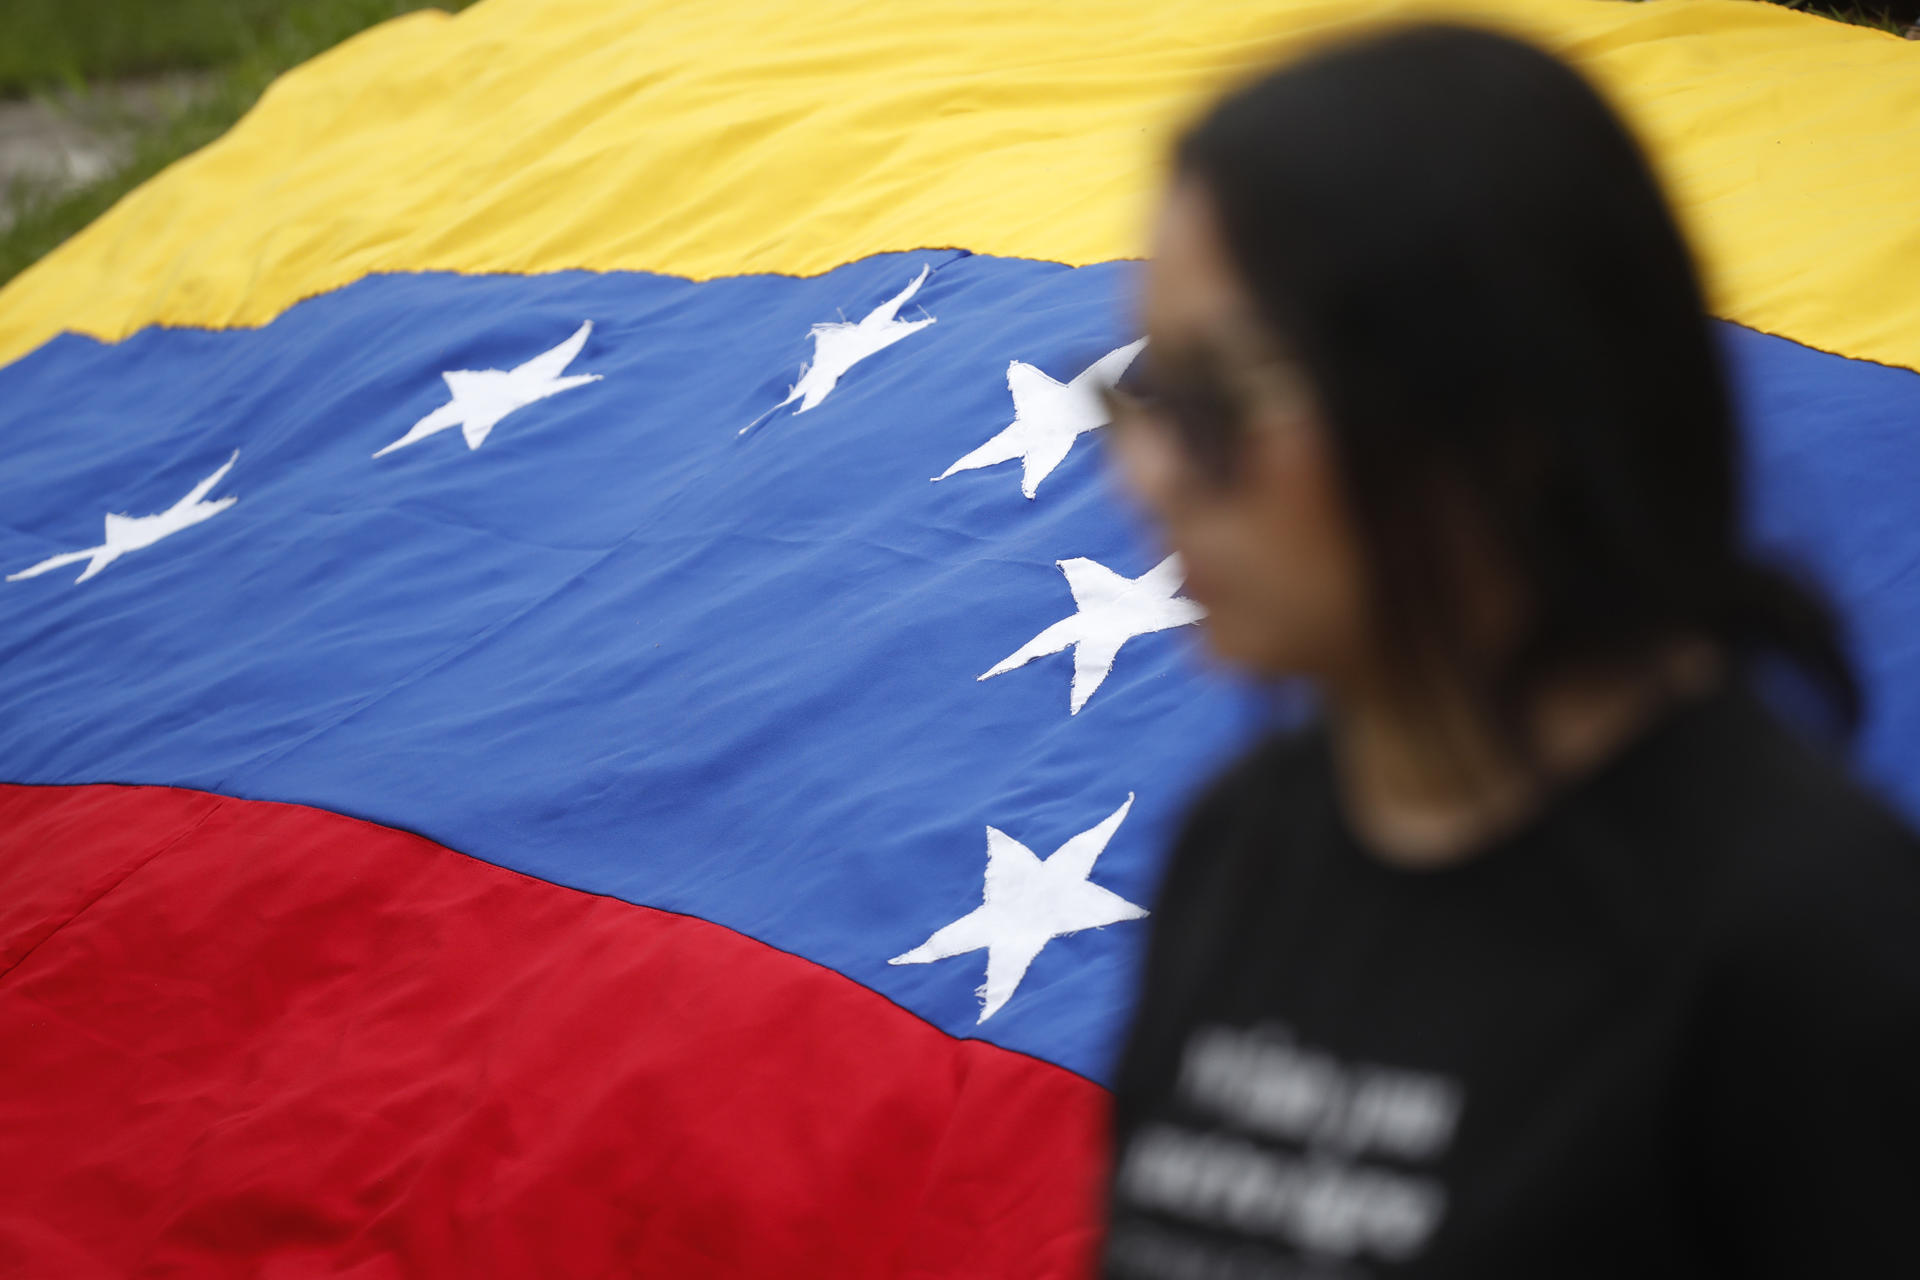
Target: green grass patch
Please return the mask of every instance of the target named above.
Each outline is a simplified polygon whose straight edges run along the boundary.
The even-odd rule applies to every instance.
[[[140,74],[165,69],[213,67],[244,55],[288,7],[285,0],[6,0],[0,7],[0,97],[58,86],[77,87],[92,79]]]
[[[1884,3],[1848,4],[1822,3],[1818,0],[1772,0],[1785,7],[1855,25],[1866,26],[1902,35],[1909,25],[1920,20],[1920,0],[1888,0]]]
[[[92,64],[100,75],[194,65],[211,66],[215,76],[207,91],[159,118],[129,129],[129,160],[119,171],[77,190],[63,192],[25,182],[0,193],[16,219],[0,237],[0,285],[6,282],[110,208],[119,198],[179,158],[216,139],[246,112],[275,77],[371,25],[425,6],[457,12],[471,0],[219,0],[0,0],[0,56],[16,56],[15,33],[40,30],[31,23],[48,22],[41,47],[62,59],[22,73],[27,82],[44,85],[72,79],[67,69]],[[80,27],[125,26],[114,38],[80,33]],[[196,22],[224,23],[219,31],[187,24],[188,15]],[[164,23],[133,16],[165,11]],[[143,61],[165,49],[172,60]],[[136,29],[156,34],[134,36]]]

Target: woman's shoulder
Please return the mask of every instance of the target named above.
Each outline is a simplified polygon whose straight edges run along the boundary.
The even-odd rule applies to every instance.
[[[1920,1102],[1909,1077],[1920,1052],[1920,841],[1890,805],[1835,760],[1771,719],[1747,712],[1738,744],[1710,769],[1710,804],[1722,832],[1710,863],[1713,909],[1702,1002],[1693,1025],[1698,1084],[1695,1123],[1706,1142],[1709,1201],[1729,1233],[1783,1274],[1909,1274],[1914,1252],[1904,1228],[1920,1185],[1911,1151],[1920,1139]]]
[[[1731,698],[1728,710],[1717,726],[1718,741],[1709,741],[1722,775],[1713,779],[1712,795],[1730,818],[1730,834],[1735,837],[1722,852],[1729,884],[1762,900],[1786,894],[1791,902],[1828,899],[1823,889],[1840,890],[1841,901],[1854,896],[1854,888],[1878,880],[1920,886],[1920,837],[1877,789],[1859,778],[1836,752],[1801,734],[1771,712],[1758,696],[1743,690]]]
[[[1324,730],[1318,723],[1310,722],[1269,732],[1222,769],[1187,807],[1160,887],[1160,913],[1176,915],[1181,903],[1233,892],[1229,883],[1244,879],[1249,861],[1271,866],[1312,825],[1304,820],[1324,793],[1329,779]]]
[[[1325,726],[1315,718],[1269,731],[1221,770],[1188,808],[1188,827],[1220,819],[1243,821],[1278,802],[1326,785],[1328,764]]]
[[[1831,989],[1898,983],[1920,1002],[1920,837],[1887,800],[1836,757],[1778,719],[1754,695],[1737,696],[1699,747],[1713,756],[1700,762],[1701,790],[1691,806],[1702,820],[1694,829],[1706,845],[1718,970],[1734,985],[1817,1002],[1831,998]]]

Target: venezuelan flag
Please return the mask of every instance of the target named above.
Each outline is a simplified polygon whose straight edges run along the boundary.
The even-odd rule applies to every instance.
[[[1265,722],[1263,699],[1192,660],[1194,605],[1103,476],[1093,378],[1134,358],[1128,284],[1166,138],[1219,85],[1351,24],[1441,12],[1520,30],[1594,75],[1646,136],[1700,251],[1744,411],[1758,542],[1809,565],[1845,607],[1871,700],[1859,765],[1920,817],[1920,309],[1919,46],[1768,6],[1724,0],[1431,3],[931,0],[915,5],[487,0],[454,18],[428,11],[376,28],[281,79],[231,134],[165,172],[0,294],[0,1232],[0,1273],[25,1276],[230,1275],[1068,1276],[1086,1270],[1097,1232],[1106,1079],[1169,830],[1194,787]]]

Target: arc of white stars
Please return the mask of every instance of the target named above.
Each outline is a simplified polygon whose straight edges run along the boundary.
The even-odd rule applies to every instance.
[[[104,541],[98,546],[52,556],[18,572],[7,575],[6,582],[28,579],[83,559],[90,563],[74,581],[86,582],[119,557],[150,546],[175,533],[211,518],[234,504],[238,498],[230,495],[207,502],[207,495],[227,475],[237,460],[240,451],[235,450],[225,464],[194,486],[186,495],[160,513],[138,517],[109,513],[104,516]]]
[[[860,361],[935,323],[935,318],[924,313],[921,319],[906,321],[897,319],[900,308],[911,299],[930,275],[930,266],[923,266],[920,272],[904,289],[875,308],[857,322],[837,321],[812,325],[809,332],[815,348],[812,361],[802,367],[800,377],[785,398],[740,430],[741,436],[768,420],[778,410],[799,399],[798,415],[819,405],[835,387],[839,379]]]
[[[1194,623],[1206,616],[1202,606],[1176,593],[1185,575],[1177,555],[1170,555],[1139,578],[1129,579],[1090,559],[1078,558],[1057,561],[1077,605],[1076,613],[1053,624],[976,679],[982,681],[1006,673],[1033,660],[1073,647],[1074,668],[1070,691],[1070,714],[1077,714],[1110,672],[1121,646],[1136,636]]]
[[[961,458],[933,480],[937,482],[965,470],[983,468],[1017,458],[1022,460],[1022,491],[1029,500],[1035,497],[1039,483],[1065,459],[1078,436],[1109,424],[1108,414],[1097,393],[1097,387],[1122,375],[1145,346],[1145,337],[1109,352],[1066,383],[1059,382],[1031,364],[1014,359],[1008,366],[1007,383],[1015,408],[1014,420],[997,434]]]
[[[1043,861],[1018,840],[987,826],[988,855],[981,906],[936,931],[922,944],[889,960],[892,965],[927,963],[980,950],[988,951],[986,981],[976,992],[983,1004],[977,1021],[982,1024],[1010,1000],[1034,960],[1053,938],[1148,915],[1148,910],[1089,880],[1092,867],[1126,817],[1135,798],[1131,792],[1125,802],[1098,825],[1073,837]]]
[[[458,425],[470,450],[477,450],[500,420],[526,405],[601,379],[601,374],[561,375],[582,349],[594,327],[586,320],[568,339],[510,370],[460,370],[441,373],[453,398],[415,423],[406,434],[372,454],[375,459]]]

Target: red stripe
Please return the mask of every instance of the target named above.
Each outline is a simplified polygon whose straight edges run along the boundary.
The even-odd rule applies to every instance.
[[[510,873],[416,837],[322,811],[160,788],[0,788],[0,1275],[886,1276],[1084,1275],[1090,1260],[1106,1094],[1067,1071],[975,1041],[955,1040],[840,975],[705,922],[631,906]]]

